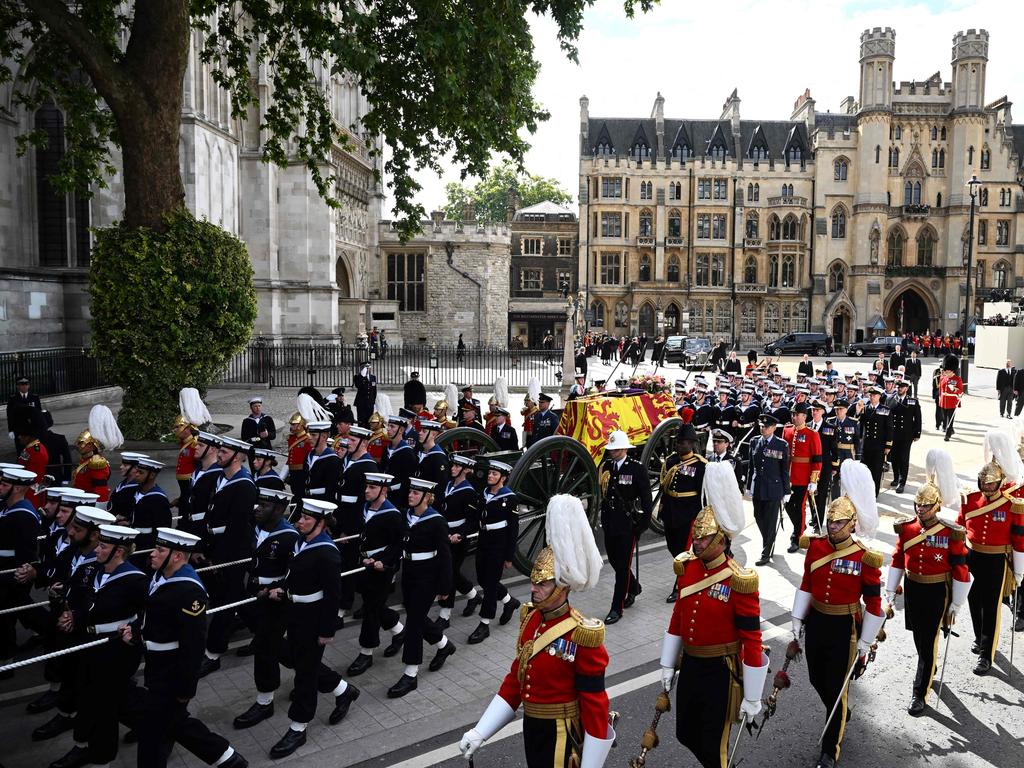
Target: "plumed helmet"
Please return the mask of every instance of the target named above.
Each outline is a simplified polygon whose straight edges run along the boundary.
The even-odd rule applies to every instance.
[[[179,392],[179,408],[181,415],[188,424],[195,427],[211,422],[212,418],[197,389],[192,387],[186,387]]]
[[[331,416],[321,405],[308,394],[304,393],[300,393],[297,398],[297,410],[307,425],[312,422],[331,421]]]
[[[374,412],[369,418],[367,423],[371,429],[375,431],[381,429],[384,424],[384,418],[380,413]]]
[[[557,584],[566,586],[575,591],[590,589],[597,584],[602,564],[602,559],[594,538],[593,531],[579,499],[566,493],[552,496],[548,503],[546,515],[546,537],[552,552],[554,577]]]
[[[306,421],[300,412],[296,411],[291,416],[289,420],[289,425],[299,425],[305,429]]]
[[[917,494],[921,498],[922,491],[931,484],[937,494],[937,501],[922,500],[915,503],[922,504],[929,503],[944,506],[952,511],[959,512],[961,503],[961,496],[959,483],[957,479],[952,457],[947,451],[941,448],[931,448],[926,456],[925,465],[928,481]],[[932,494],[930,490],[923,498],[929,498]]]
[[[506,377],[502,376],[498,376],[495,380],[494,387],[494,397],[497,401],[497,404],[502,407],[507,407],[510,401],[508,385]]]
[[[124,439],[113,414],[106,405],[95,405],[91,410],[88,418],[89,432],[93,442],[99,450],[105,448],[113,450],[123,445]]]
[[[1012,482],[1018,483],[1024,480],[1024,464],[1015,446],[1015,441],[1007,431],[996,429],[986,433],[983,441],[984,453],[986,464],[979,473],[979,482],[1001,482],[1004,478]],[[982,480],[983,475],[990,479]]]
[[[433,411],[436,414],[439,410],[446,418],[449,410],[449,405],[448,401],[444,399],[440,399],[434,404]]]
[[[745,516],[741,495],[732,466],[728,463],[713,463],[706,466],[703,490],[707,504],[698,515],[694,523],[693,538],[702,538],[716,533],[720,531],[731,538],[736,536],[745,526]]]
[[[861,537],[869,539],[874,537],[878,524],[878,510],[873,477],[865,464],[848,458],[840,466],[840,476],[842,496],[831,504],[828,511],[828,521],[854,520],[856,533]]]

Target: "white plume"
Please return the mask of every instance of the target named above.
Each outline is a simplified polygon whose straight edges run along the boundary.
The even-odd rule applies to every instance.
[[[179,407],[181,415],[192,425],[199,426],[211,422],[212,418],[206,405],[201,398],[197,388],[187,387],[181,390],[179,394]]]
[[[539,396],[541,392],[541,384],[538,377],[534,376],[528,381],[527,392],[534,403],[539,403]]]
[[[498,376],[495,381],[494,386],[494,394],[500,406],[504,408],[507,408],[509,404],[509,391],[506,377],[502,376]]]
[[[97,439],[104,449],[115,450],[123,444],[124,439],[116,420],[110,409],[105,405],[95,405],[91,410],[88,417],[89,430],[93,437]]]
[[[553,551],[555,564],[555,578],[557,583],[568,585],[574,591],[583,591],[596,586],[602,565],[602,558],[596,544],[592,528],[579,499],[570,495],[560,494],[549,498],[546,515],[546,538]]]
[[[712,508],[716,519],[720,527],[731,538],[739,534],[745,526],[746,521],[742,498],[732,466],[729,462],[717,462],[706,465],[703,488],[707,502]]]
[[[944,448],[932,448],[927,452],[925,465],[927,474],[939,489],[943,507],[959,512],[961,504],[960,489],[951,455]]]
[[[374,410],[382,416],[385,420],[390,416],[394,415],[395,413],[390,397],[386,394],[382,393],[378,393],[375,403]]]
[[[847,459],[841,464],[840,471],[842,493],[851,500],[857,512],[857,519],[855,528],[857,535],[867,540],[873,538],[877,530],[879,518],[876,499],[874,481],[870,471],[865,465],[852,459]]]
[[[459,393],[454,383],[449,382],[446,386],[444,392],[444,398],[449,406],[449,415],[452,410],[456,408],[459,400]]]
[[[297,409],[300,414],[307,423],[321,421],[332,421],[331,417],[329,413],[310,396],[304,393],[300,393],[297,399]]]
[[[983,441],[985,462],[993,460],[1001,467],[1008,481],[1019,483],[1024,479],[1024,465],[1016,448],[1016,442],[1007,431],[995,429],[987,432]]]
[[[1022,415],[1015,417],[1011,424],[1012,431],[1015,436],[1015,442],[1019,444],[1024,436],[1024,413]]]

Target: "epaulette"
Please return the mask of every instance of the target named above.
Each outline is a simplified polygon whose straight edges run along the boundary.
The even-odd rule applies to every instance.
[[[109,463],[106,458],[100,455],[94,455],[89,459],[88,466],[89,470],[97,470],[109,468]]]
[[[572,641],[580,646],[593,648],[601,646],[604,642],[605,636],[605,624],[601,620],[586,618],[573,609],[572,614],[578,623],[572,634]]]
[[[703,455],[697,454],[693,454],[695,455],[698,462],[701,463],[707,464],[708,462],[707,457],[706,459]]]
[[[954,540],[962,542],[966,540],[966,528],[955,523],[943,521],[950,531],[950,538]]]
[[[893,522],[894,529],[898,532],[901,527],[918,519],[914,516],[905,516]]]
[[[520,605],[519,614],[520,612],[520,630],[528,619],[529,615],[533,609],[533,603],[524,603]]]
[[[861,545],[864,549],[864,553],[862,557],[862,562],[867,565],[874,568],[880,568],[884,561],[884,556],[880,551],[869,549]]]
[[[822,539],[826,538],[828,534],[822,533],[818,534],[804,534],[800,536],[798,543],[799,547],[803,549],[808,549],[813,540]]]
[[[1015,514],[1024,514],[1024,498],[1018,497],[1010,497],[1012,513]]]
[[[684,574],[686,563],[696,559],[696,555],[692,551],[688,550],[676,556],[673,560],[673,571],[678,577]]]
[[[730,586],[733,591],[744,594],[750,594],[756,592],[759,586],[759,581],[757,572],[752,569],[747,569],[740,566],[730,559],[729,564],[733,574],[730,580]]]

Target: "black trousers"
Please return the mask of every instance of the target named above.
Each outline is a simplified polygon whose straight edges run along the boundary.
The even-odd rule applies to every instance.
[[[403,571],[402,584],[403,600],[406,614],[405,635],[402,658],[403,663],[407,665],[418,665],[422,663],[424,638],[430,644],[438,644],[444,635],[442,630],[428,618],[428,613],[438,594],[438,579],[429,567],[422,568],[411,566],[407,560]]]
[[[622,612],[624,608],[624,601],[627,595],[636,591],[636,577],[633,571],[633,555],[636,542],[636,538],[631,534],[609,534],[606,529],[604,539],[609,562],[615,573],[615,580],[611,605],[611,610]]]
[[[244,581],[245,573],[242,567],[234,566],[204,573],[203,581],[207,588],[211,608],[241,600],[247,596]],[[227,651],[229,637],[235,622],[236,610],[218,612],[209,619],[206,649],[211,653],[222,654]]]
[[[807,616],[804,647],[806,655],[809,679],[825,708],[825,718],[829,715],[845,683],[845,674],[850,668],[856,655],[857,625],[852,615],[827,615],[813,609]],[[840,706],[830,720],[822,742],[822,751],[838,761],[846,723],[848,691],[847,687]]]
[[[359,647],[370,649],[380,646],[380,628],[391,630],[399,620],[399,613],[386,605],[391,591],[393,574],[387,571],[383,572],[367,571],[357,577],[358,582],[357,586],[362,599],[363,616],[359,636]]]
[[[1024,409],[1024,391],[1019,391],[1016,400],[1014,414],[1016,416],[1020,415]]]
[[[172,749],[176,742],[207,764],[214,764],[231,745],[224,737],[209,730],[203,721],[189,715],[187,703],[180,702],[170,693],[153,691],[143,688],[132,688],[127,711],[129,725],[135,729],[138,735],[137,765],[149,768],[165,768]]]
[[[571,768],[579,765],[579,759],[582,752],[583,733],[578,719],[544,719],[527,716],[523,718],[523,733],[527,768]]]
[[[832,466],[823,466],[817,484],[817,488],[814,495],[815,499],[815,507],[812,511],[812,519],[816,529],[820,529],[823,525],[831,495],[833,485],[838,485],[838,474]]]
[[[341,556],[341,572],[352,570],[361,564],[359,553],[359,540],[352,540],[338,545]],[[339,607],[344,610],[352,609],[356,592],[355,580],[351,577],[341,578],[341,587]]]
[[[912,694],[924,699],[934,677],[937,650],[940,636],[940,630],[948,604],[949,588],[945,582],[926,584],[911,581],[908,577],[904,585],[905,617],[906,628],[912,632],[918,658]]]
[[[102,765],[111,762],[118,756],[119,721],[128,693],[133,687],[131,679],[138,668],[141,660],[141,646],[129,646],[122,643],[116,634],[106,644],[83,652],[79,672],[77,713],[74,725],[74,742],[88,744],[88,758],[91,763]]]
[[[803,533],[805,525],[805,507],[807,500],[807,486],[794,486],[791,487],[791,494],[789,499],[785,505],[786,512],[792,526],[791,542],[795,544]]]
[[[52,660],[56,663],[56,676],[60,683],[57,699],[57,708],[59,712],[65,715],[75,714],[79,699],[80,669],[83,658],[80,654],[69,654]],[[83,635],[74,635],[62,632],[58,630],[55,634],[55,648],[60,649],[66,648],[89,641],[90,637]]]
[[[12,575],[1,575],[0,580],[0,609],[10,608],[30,603],[31,584],[20,584],[15,581]],[[17,647],[16,636],[16,625],[18,618],[18,613],[0,615],[0,661],[5,661],[13,657]],[[6,562],[13,563],[13,557]],[[47,612],[42,609],[32,609],[38,611]],[[18,567],[14,564],[9,567]]]
[[[441,607],[450,609],[454,606],[455,592],[464,595],[471,591],[475,585],[462,573],[462,567],[467,555],[467,543],[464,539],[457,544],[450,544],[451,552],[454,588],[445,600],[438,601]]]
[[[942,428],[945,432],[945,437],[951,437],[954,433],[954,419],[956,411],[956,408],[945,408],[940,409],[942,414]]]
[[[943,409],[940,408],[937,399],[935,402],[935,420],[936,430],[942,429],[943,425]]]
[[[507,590],[501,582],[501,577],[504,571],[504,553],[502,549],[486,546],[485,542],[481,542],[476,554],[476,570],[478,579],[483,592],[483,599],[480,611],[480,619],[493,619],[496,615],[498,601],[503,600],[507,594]],[[405,647],[409,647],[407,638]],[[405,581],[403,576],[403,591]]]
[[[1012,388],[1000,390],[999,395],[1000,416],[1010,416],[1014,400],[1014,396]]]
[[[322,659],[325,648],[319,644],[314,624],[292,621],[288,623],[286,663],[294,669],[294,695],[287,715],[294,723],[310,723],[316,714],[318,693],[327,693],[333,691],[341,681],[341,676],[323,664]]]
[[[762,542],[762,558],[766,558],[773,554],[780,512],[780,500],[763,500],[755,497],[753,500],[755,521],[761,534]]]
[[[874,480],[875,492],[876,498],[880,490],[883,466],[885,459],[885,452],[884,447],[874,448],[869,448],[865,447],[862,451],[861,461],[868,467]]]
[[[975,639],[982,649],[979,655],[992,661],[996,652],[1000,624],[1004,581],[1008,564],[1006,555],[982,553],[975,550],[969,550],[967,555],[969,572],[976,577],[968,596],[971,618]]]
[[[665,522],[664,529],[664,533],[666,541],[666,545],[673,557],[678,555],[687,550],[690,544],[690,537],[693,523],[695,518],[688,517],[674,522],[670,526],[669,522]]]
[[[693,753],[703,768],[724,768],[726,764],[732,715],[730,705],[737,674],[736,661],[734,657],[697,658],[684,653],[676,689],[676,736],[679,742]]]
[[[280,663],[284,650],[287,621],[287,605],[281,601],[261,599],[255,603],[242,608],[252,610],[239,611],[253,632],[253,675],[257,691],[264,693],[276,691],[280,684]]]
[[[892,468],[894,479],[897,486],[903,485],[907,482],[909,470],[911,448],[914,442],[910,439],[898,439],[893,441],[889,457]]]

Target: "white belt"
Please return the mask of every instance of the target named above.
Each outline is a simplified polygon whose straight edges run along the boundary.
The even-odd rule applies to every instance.
[[[423,552],[414,552],[406,554],[406,558],[411,561],[423,561],[431,559],[437,555],[437,551]]]
[[[217,535],[222,534],[226,532],[226,525],[224,526],[218,526],[209,528],[210,533]]]
[[[460,527],[466,523],[466,519],[458,519],[460,520],[448,521],[448,528],[456,528]]]
[[[0,557],[13,557],[17,554],[14,549],[2,549],[0,552]]]
[[[122,620],[92,625],[92,631],[96,634],[103,634],[117,631],[120,626],[125,625],[137,620],[137,614]]]
[[[378,554],[384,551],[388,547],[384,546],[385,547],[380,547],[366,552],[365,555],[368,557]]]
[[[140,534],[151,534],[155,530],[151,527],[136,527],[135,530]]]
[[[391,490],[400,490],[402,487],[402,483],[397,483],[399,484],[390,485],[389,488]]]
[[[145,646],[147,651],[153,651],[157,652],[175,650],[179,648],[179,641],[161,642],[149,641],[145,641]]]
[[[260,585],[267,585],[283,581],[287,577],[284,575],[279,576],[259,576],[257,579],[257,583]]]
[[[496,530],[504,528],[508,525],[508,520],[490,524],[484,524],[482,528],[486,531]]]
[[[289,599],[294,603],[306,604],[320,601],[324,596],[323,590],[312,593],[303,595],[291,594]]]
[[[321,488],[313,488],[309,490],[310,495],[311,494],[324,494],[327,488],[323,487],[319,487]]]
[[[189,519],[194,522],[200,522],[204,520],[207,512],[202,512],[197,514],[192,514]]]

